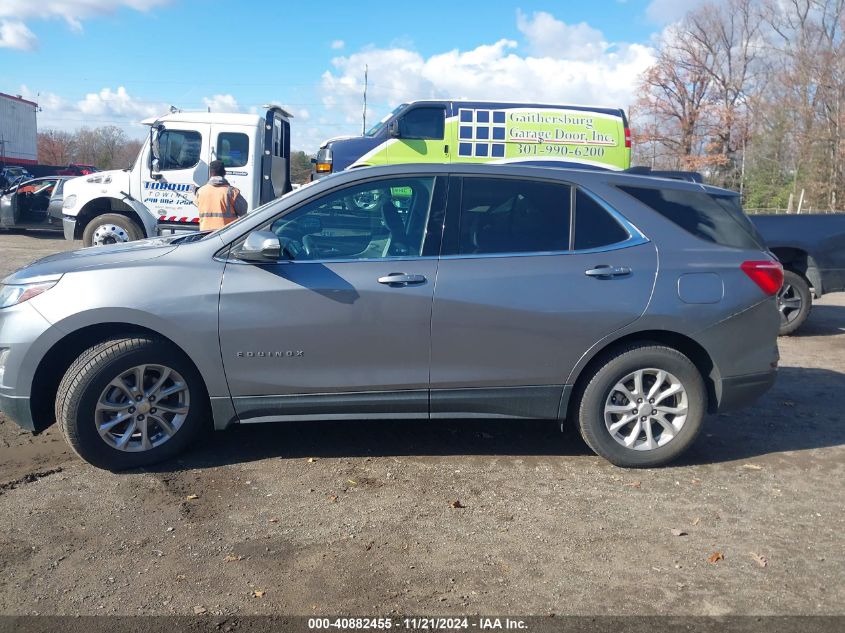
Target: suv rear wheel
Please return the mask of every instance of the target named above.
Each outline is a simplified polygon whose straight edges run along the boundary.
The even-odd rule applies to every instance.
[[[665,464],[677,458],[690,446],[700,429],[705,412],[707,395],[703,379],[697,368],[685,355],[669,347],[652,345],[630,347],[606,358],[593,374],[581,393],[577,406],[580,431],[584,440],[594,452],[620,467],[651,467]]]
[[[174,457],[196,438],[207,412],[207,398],[199,374],[190,362],[167,342],[152,338],[115,338],[96,345],[83,352],[67,371],[59,386],[56,403],[56,416],[70,445],[83,459],[100,468],[115,470],[144,466]]]

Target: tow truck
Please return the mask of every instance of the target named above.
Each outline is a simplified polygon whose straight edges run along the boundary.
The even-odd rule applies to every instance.
[[[62,217],[64,235],[69,240],[82,240],[84,246],[106,245],[151,237],[164,233],[198,229],[199,219],[193,191],[208,181],[208,165],[213,160],[223,160],[229,182],[240,190],[251,210],[290,191],[290,113],[275,105],[267,105],[260,114],[192,112],[184,112],[174,109],[168,114],[142,121],[150,127],[149,134],[134,163],[128,169],[97,172],[70,180],[65,184]]]

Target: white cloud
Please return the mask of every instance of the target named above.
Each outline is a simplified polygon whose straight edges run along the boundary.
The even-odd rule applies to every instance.
[[[82,23],[85,19],[97,17],[105,13],[110,14],[123,7],[143,12],[168,4],[172,0],[1,0],[0,5],[0,45],[25,50],[35,50],[37,38],[23,21],[32,19],[62,18],[72,30],[80,33],[83,29]],[[8,44],[15,41],[18,45]]]
[[[454,50],[426,57],[406,48],[370,49],[332,59],[333,69],[322,76],[323,101],[326,111],[339,113],[350,126],[360,121],[363,86],[363,67],[368,64],[370,84],[367,101],[374,105],[367,119],[374,121],[400,103],[423,98],[464,98],[520,100],[554,103],[584,104],[625,107],[633,101],[639,75],[654,62],[654,50],[646,45],[624,43],[608,44],[599,32],[586,25],[571,27],[553,19],[539,18],[536,13],[531,19],[523,17],[523,26],[530,34],[528,43],[534,55],[518,55],[516,42],[505,39],[467,51]],[[587,59],[579,52],[560,50],[549,38],[549,33],[560,28],[573,29],[595,51]]]
[[[230,94],[217,94],[210,97],[205,97],[202,101],[211,112],[240,112],[241,110],[239,105],[234,96]]]
[[[2,20],[0,23],[0,48],[9,48],[27,51],[31,51],[36,49],[38,45],[37,38],[27,26],[22,22],[15,20]]]
[[[83,100],[77,101],[76,106],[77,110],[84,115],[89,115],[95,117],[102,117],[106,116],[121,117],[133,121],[161,114],[167,110],[168,105],[163,102],[145,102],[132,97],[122,85],[115,91],[107,87],[96,93],[88,93]]]
[[[342,49],[346,46],[344,40],[338,39],[331,41],[330,48],[336,50]]]
[[[590,60],[602,55],[610,46],[600,31],[583,22],[572,25],[563,22],[546,12],[535,12],[530,18],[518,9],[517,16],[517,27],[527,39],[529,52],[539,57],[554,57],[575,60]]]

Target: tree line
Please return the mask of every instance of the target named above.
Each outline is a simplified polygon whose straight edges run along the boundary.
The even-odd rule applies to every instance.
[[[641,77],[637,100],[631,109],[635,163],[665,169],[690,169],[702,172],[708,182],[742,192],[746,208],[832,210],[845,208],[845,63],[845,0],[725,0],[696,8],[663,34],[656,62]]]
[[[71,163],[89,165],[93,165],[102,170],[126,168],[132,164],[139,152],[143,142],[129,137],[122,129],[116,126],[104,126],[95,128],[83,127],[74,132],[49,129],[39,132],[37,138],[38,161],[42,164],[63,166]]]

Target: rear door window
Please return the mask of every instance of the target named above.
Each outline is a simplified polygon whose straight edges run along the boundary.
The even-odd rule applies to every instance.
[[[734,194],[715,194],[702,191],[692,191],[685,189],[620,186],[618,188],[659,213],[689,233],[701,239],[724,246],[742,249],[766,250],[765,243],[757,230],[742,210],[739,196]]]
[[[571,200],[571,189],[569,185],[528,180],[466,177],[463,182],[459,236],[459,254],[529,253],[567,251],[569,247]]]

